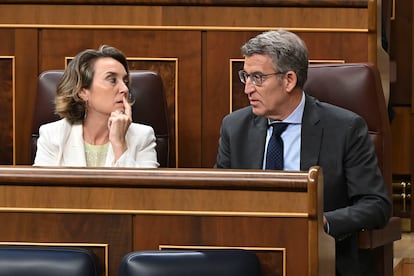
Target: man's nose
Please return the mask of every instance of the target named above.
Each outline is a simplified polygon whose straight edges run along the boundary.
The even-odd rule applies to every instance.
[[[249,94],[254,91],[255,91],[256,87],[255,86],[250,79],[251,78],[247,78],[244,88],[244,92],[245,94]]]

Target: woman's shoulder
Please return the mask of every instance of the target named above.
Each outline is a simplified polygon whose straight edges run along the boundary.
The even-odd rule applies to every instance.
[[[71,124],[65,119],[61,119],[59,120],[47,123],[44,124],[40,126],[40,129],[47,130],[54,130],[59,128],[71,126]]]
[[[151,126],[139,123],[131,123],[130,128],[129,126],[128,132],[129,132],[133,135],[142,135],[143,133],[146,134],[154,134],[154,130]]]
[[[50,137],[53,139],[61,139],[61,137],[68,137],[71,133],[80,134],[82,133],[82,124],[72,124],[66,119],[61,119],[56,121],[44,124],[39,128],[39,135],[45,135]]]

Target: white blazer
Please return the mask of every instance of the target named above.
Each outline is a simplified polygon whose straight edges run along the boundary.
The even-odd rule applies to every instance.
[[[39,137],[37,143],[37,150],[33,166],[57,166],[86,167],[86,161],[84,145],[82,124],[71,124],[65,118],[61,120],[42,125],[39,130]],[[126,134],[127,150],[114,164],[114,154],[111,144],[109,144],[105,163],[104,167],[130,167],[153,168],[158,167],[157,156],[155,148],[156,144],[155,136],[152,127],[142,124],[132,123]]]

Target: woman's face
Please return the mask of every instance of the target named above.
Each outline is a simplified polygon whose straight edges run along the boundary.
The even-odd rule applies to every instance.
[[[129,80],[126,70],[121,63],[114,59],[109,57],[105,57],[96,59],[94,66],[94,74],[92,83],[90,89],[82,89],[79,95],[83,100],[87,101],[88,109],[88,116],[102,114],[100,115],[109,116],[113,112],[118,110],[125,111],[123,99],[128,97],[128,88],[127,84]]]

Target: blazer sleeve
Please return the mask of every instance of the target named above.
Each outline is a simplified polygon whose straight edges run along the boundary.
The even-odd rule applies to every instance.
[[[67,133],[71,127],[68,122],[67,123],[64,119],[43,125],[39,128],[39,137],[37,141],[37,149],[33,166],[57,166],[59,165],[62,148],[62,144],[64,144],[66,139]]]
[[[156,168],[160,166],[157,160],[156,144],[156,140],[153,128],[149,126],[141,124],[133,123],[128,130],[127,135],[127,140],[128,148],[120,158],[114,163],[114,155],[111,146],[110,149],[111,154],[108,154],[108,157],[106,161],[106,166],[119,167],[125,167],[148,168]]]

